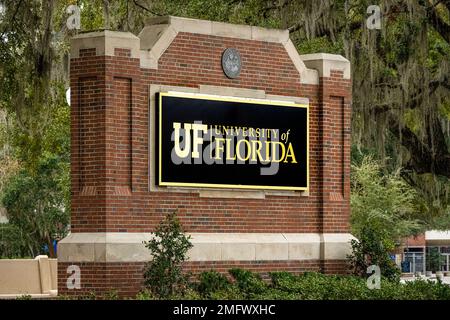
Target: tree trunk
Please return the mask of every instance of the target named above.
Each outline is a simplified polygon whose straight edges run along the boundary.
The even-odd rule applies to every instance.
[[[47,242],[49,253],[49,258],[56,258],[56,252],[55,252],[52,239],[49,237],[48,239],[47,237]]]

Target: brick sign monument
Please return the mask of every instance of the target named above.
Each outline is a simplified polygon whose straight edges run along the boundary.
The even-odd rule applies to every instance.
[[[58,244],[58,294],[103,293],[115,288],[122,296],[132,296],[141,289],[143,264],[151,258],[142,242],[150,239],[152,231],[169,212],[176,211],[194,246],[190,251],[186,269],[195,273],[212,268],[224,272],[235,266],[259,272],[282,270],[296,273],[309,270],[330,273],[347,272],[346,257],[350,249],[349,217],[350,209],[350,134],[351,96],[350,63],[342,56],[320,53],[299,56],[286,31],[174,17],[150,18],[138,37],[128,32],[99,31],[79,34],[72,39],[70,76],[71,88],[71,175],[72,185],[71,234]]]

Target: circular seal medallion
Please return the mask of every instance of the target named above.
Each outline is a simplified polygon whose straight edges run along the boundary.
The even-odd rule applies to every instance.
[[[228,48],[223,52],[222,57],[222,67],[224,72],[227,77],[233,79],[238,77],[240,73],[241,69],[241,57],[239,53],[236,49],[232,48]]]

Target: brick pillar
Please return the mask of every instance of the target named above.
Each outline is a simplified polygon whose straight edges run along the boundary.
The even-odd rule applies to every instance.
[[[321,197],[320,220],[322,236],[323,237],[321,251],[322,261],[333,260],[334,252],[334,243],[338,243],[348,238],[346,234],[350,231],[349,219],[350,209],[350,160],[351,138],[351,95],[350,62],[340,55],[336,55],[319,53],[315,54],[302,55],[301,58],[307,67],[318,70],[320,79],[319,86],[319,139],[321,146],[320,165],[319,163]],[[322,267],[324,272],[328,272],[332,265],[324,263]]]
[[[81,34],[73,38],[71,44],[70,82],[71,86],[71,191],[71,228],[72,238],[89,232],[91,241],[85,237],[82,243],[93,245],[88,250],[81,243],[74,247],[61,240],[59,247],[59,293],[66,293],[67,265],[89,262],[89,253],[97,265],[82,269],[82,280],[95,276],[89,274],[89,269],[96,270],[95,277],[106,280],[100,286],[106,290],[108,286],[107,267],[100,262],[106,262],[106,232],[119,232],[124,231],[117,222],[117,218],[127,207],[132,191],[132,160],[133,156],[132,115],[140,75],[139,48],[139,39],[130,33],[106,31]],[[89,289],[98,290],[92,283]],[[85,258],[79,259],[80,254]]]
[[[117,207],[125,207],[132,190],[132,107],[139,76],[139,39],[130,33],[103,31],[79,35],[72,40],[71,59],[71,117],[72,125],[71,129],[72,203],[72,219],[71,224],[72,232],[96,232],[119,231],[119,227],[114,221],[115,216],[120,214],[120,210],[113,210]]]

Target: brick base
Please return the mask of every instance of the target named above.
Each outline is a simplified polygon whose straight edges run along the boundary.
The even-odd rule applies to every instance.
[[[96,263],[92,262],[76,263],[58,263],[58,295],[79,296],[95,293],[98,296],[116,290],[120,297],[134,297],[142,288],[144,263],[140,262],[128,263]],[[349,269],[346,260],[327,260],[323,261],[313,260],[303,260],[299,261],[260,261],[198,262],[187,262],[185,265],[185,270],[191,272],[194,277],[204,271],[208,271],[212,269],[227,275],[230,268],[239,268],[253,271],[259,273],[264,279],[268,279],[268,273],[272,271],[286,271],[294,274],[298,274],[309,271],[323,272],[329,274],[347,274]],[[66,271],[68,266],[73,264],[78,265],[81,271],[81,289],[67,289],[66,282],[69,275]]]

